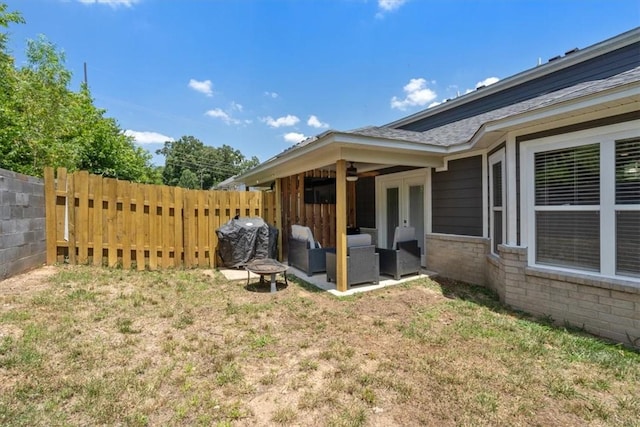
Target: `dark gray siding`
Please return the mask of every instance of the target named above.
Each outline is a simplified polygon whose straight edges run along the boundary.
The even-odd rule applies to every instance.
[[[482,98],[453,109],[428,117],[400,127],[402,129],[422,132],[431,129],[529,99],[547,93],[565,88],[582,82],[603,79],[640,66],[640,43],[635,43],[608,53],[533,80]]]
[[[483,217],[482,206],[482,156],[469,157],[448,162],[448,171],[444,172],[432,171],[432,232],[441,233],[472,236],[482,236]]]

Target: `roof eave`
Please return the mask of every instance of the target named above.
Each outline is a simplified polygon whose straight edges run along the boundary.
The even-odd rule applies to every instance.
[[[383,126],[394,128],[398,128],[453,108],[457,108],[465,104],[476,100],[541,77],[601,55],[606,52],[610,52],[640,41],[640,26],[617,36],[567,55],[558,59],[519,73],[478,90],[447,101],[437,106],[423,110],[387,124]]]

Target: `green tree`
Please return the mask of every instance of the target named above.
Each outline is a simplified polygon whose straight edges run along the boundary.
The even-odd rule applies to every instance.
[[[195,173],[188,169],[183,169],[180,177],[178,181],[177,186],[190,189],[199,189],[201,184],[200,185],[200,181]]]
[[[183,186],[187,188],[186,183],[191,182],[192,174],[184,174],[185,169],[194,174],[198,181],[198,188],[210,188],[216,184],[230,177],[247,170],[259,163],[257,157],[247,160],[241,152],[227,145],[222,146],[218,148],[204,145],[202,141],[192,136],[182,136],[179,140],[165,142],[163,148],[155,152],[165,157],[165,165],[162,177],[165,184],[175,186]]]
[[[16,83],[16,72],[14,66],[14,60],[7,49],[7,44],[9,37],[8,33],[4,32],[0,32],[0,167],[8,166],[8,162],[4,162],[11,148],[2,143],[5,141],[10,141],[14,139],[16,130],[14,123],[16,119],[16,115],[12,106],[14,98],[13,94]],[[24,23],[22,16],[17,12],[8,12],[6,4],[0,2],[0,28],[7,28],[12,24]]]
[[[161,172],[151,164],[151,154],[135,144],[132,138],[125,136],[115,120],[104,116],[105,111],[96,107],[87,86],[83,86],[78,93],[70,90],[71,73],[65,66],[65,55],[43,36],[27,42],[27,65],[19,69],[13,67],[13,58],[6,51],[7,34],[2,33],[0,37],[0,144],[0,167],[40,177],[45,166],[65,167],[72,171],[80,169],[94,173],[138,182],[161,183]],[[7,12],[5,4],[0,3],[0,26],[6,27],[11,23],[22,23],[20,14]]]

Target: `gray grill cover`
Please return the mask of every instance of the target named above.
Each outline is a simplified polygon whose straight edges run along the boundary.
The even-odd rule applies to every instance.
[[[237,268],[243,266],[253,259],[274,258],[276,251],[274,246],[277,246],[277,234],[278,230],[269,226],[262,218],[256,217],[244,217],[242,218],[234,218],[216,230],[219,242],[218,245],[218,253],[225,267]]]

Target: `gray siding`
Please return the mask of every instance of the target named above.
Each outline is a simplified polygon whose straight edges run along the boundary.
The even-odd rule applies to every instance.
[[[476,156],[467,158],[455,160],[448,162],[448,171],[440,172],[432,171],[432,232],[441,233],[471,236],[482,236],[483,219],[482,204],[482,156]]]
[[[42,265],[46,260],[45,210],[44,185],[42,180],[6,170],[0,168],[0,280]]]
[[[636,43],[608,53],[516,86],[468,103],[456,108],[401,126],[400,129],[423,132],[440,126],[500,108],[587,81],[603,79],[640,66],[640,43]]]

